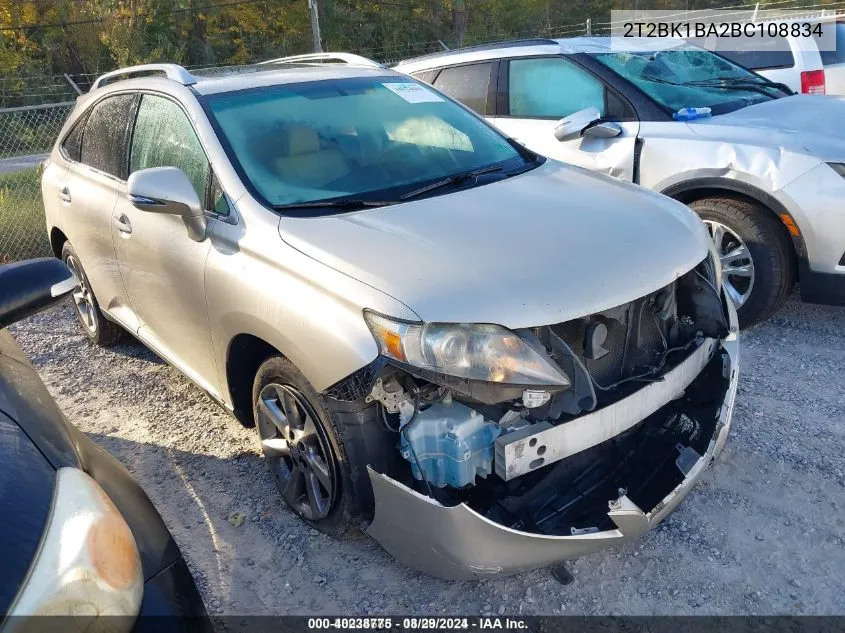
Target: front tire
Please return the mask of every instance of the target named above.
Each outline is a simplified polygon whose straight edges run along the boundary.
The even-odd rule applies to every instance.
[[[262,363],[256,374],[252,394],[254,416],[265,460],[285,503],[311,526],[333,536],[345,535],[358,525],[356,494],[353,488],[347,451],[341,439],[342,435],[323,399],[290,361],[281,356],[272,356]]]
[[[78,283],[72,294],[76,313],[80,324],[88,337],[95,345],[106,347],[112,346],[119,341],[121,334],[121,327],[110,321],[103,315],[78,256],[69,242],[65,242],[62,249],[62,260],[75,275]]]
[[[789,239],[778,220],[768,209],[749,201],[730,198],[717,198],[713,197],[694,201],[689,205],[704,221],[713,238],[723,266],[723,282],[726,293],[732,298],[736,307],[740,326],[744,328],[768,319],[781,307],[791,293],[795,280],[795,258]]]

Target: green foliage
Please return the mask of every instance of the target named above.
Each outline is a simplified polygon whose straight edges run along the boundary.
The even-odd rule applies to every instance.
[[[39,169],[30,169],[12,173],[0,174],[0,264],[32,257],[45,256],[50,254],[46,232],[44,211],[41,198]]]

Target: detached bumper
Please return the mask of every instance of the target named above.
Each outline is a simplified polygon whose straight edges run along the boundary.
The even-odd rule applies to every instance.
[[[693,488],[715,456],[722,450],[729,433],[737,385],[739,348],[735,312],[731,305],[731,333],[721,344],[729,359],[728,374],[729,382],[715,429],[706,451],[691,467],[683,480],[650,511],[644,511],[624,495],[610,502],[608,516],[617,527],[613,530],[570,536],[551,536],[518,531],[495,523],[464,504],[448,507],[407,487],[387,476],[368,469],[375,499],[375,517],[366,532],[387,551],[408,566],[443,579],[466,579],[516,573],[548,565],[626,543],[639,537],[666,517]]]

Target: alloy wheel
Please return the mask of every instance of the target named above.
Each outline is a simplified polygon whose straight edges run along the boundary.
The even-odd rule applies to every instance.
[[[98,325],[95,305],[92,293],[78,263],[72,255],[69,255],[66,260],[66,264],[76,277],[78,283],[72,294],[73,299],[81,322],[92,336],[96,333]]]
[[[754,285],[755,277],[754,263],[748,248],[742,239],[733,231],[722,223],[711,220],[704,220],[714,242],[722,267],[724,289],[737,308],[746,303],[751,294]]]
[[[338,467],[327,436],[310,404],[296,389],[290,386],[272,383],[265,386],[259,394],[257,419],[263,453],[282,496],[295,511],[308,520],[315,521],[325,518],[333,507],[338,490]]]

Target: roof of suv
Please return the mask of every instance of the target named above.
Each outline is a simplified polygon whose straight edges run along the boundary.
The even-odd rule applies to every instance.
[[[448,51],[402,61],[393,67],[404,72],[409,72],[443,66],[503,57],[512,57],[538,55],[613,52],[631,52],[661,50],[687,44],[683,40],[668,38],[629,38],[602,36],[582,36],[573,38],[520,40],[497,43]]]
[[[398,75],[398,73],[369,60],[352,55],[341,53],[337,54],[319,54],[275,60],[244,66],[201,69],[193,72],[174,64],[150,64],[120,69],[99,77],[92,87],[92,93],[106,87],[143,88],[146,82],[152,81],[160,87],[168,80],[183,86],[189,86],[199,94],[204,95],[274,85],[356,77]]]

